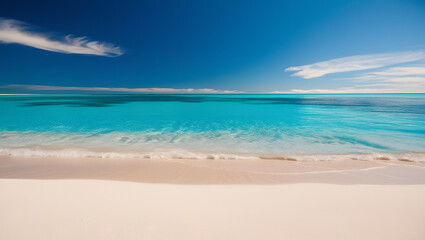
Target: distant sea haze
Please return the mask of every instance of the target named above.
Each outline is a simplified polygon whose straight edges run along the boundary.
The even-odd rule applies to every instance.
[[[200,95],[0,95],[0,109],[2,113],[0,120],[0,155],[47,155],[105,157],[182,158],[209,158],[214,159],[227,158],[262,158],[272,154],[302,160],[304,155],[308,155],[310,159],[336,159],[340,156],[353,159],[360,158],[369,159],[378,158],[391,159],[404,158],[416,161],[425,160],[421,153],[425,152],[425,94],[390,94],[284,95],[212,95],[204,94]]]

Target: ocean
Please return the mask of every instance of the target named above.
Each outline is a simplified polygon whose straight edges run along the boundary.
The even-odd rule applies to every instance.
[[[176,158],[204,159],[265,158],[272,156],[296,160],[371,159],[394,159],[418,161],[425,161],[425,94],[322,94],[318,95],[286,94],[191,94],[96,95],[47,94],[43,95],[0,95],[0,155],[93,157]]]

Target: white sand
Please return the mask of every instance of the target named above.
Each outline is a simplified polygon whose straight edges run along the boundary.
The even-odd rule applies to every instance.
[[[147,240],[154,239],[297,239],[385,239],[420,240],[425,239],[425,167],[376,163],[367,163],[368,168],[345,167],[340,172],[329,167],[336,164],[314,163],[305,165],[316,171],[318,167],[331,170],[318,173],[300,173],[298,168],[283,162],[280,171],[277,162],[240,164],[243,174],[234,171],[239,168],[237,162],[212,164],[202,167],[188,163],[181,166],[171,162],[149,167],[149,163],[136,165],[122,167],[118,165],[114,168],[119,174],[114,174],[107,161],[97,161],[94,166],[83,165],[78,168],[72,164],[64,166],[72,170],[64,171],[60,164],[54,165],[33,161],[31,166],[27,161],[14,161],[3,159],[0,164],[0,240],[51,240],[84,239],[90,240],[127,239]],[[226,183],[233,181],[238,184],[218,184],[213,181],[220,178],[228,179]],[[147,174],[146,170],[137,170],[137,166],[142,169],[150,169],[153,174],[136,178],[136,174]],[[257,177],[263,182],[269,177],[273,179],[272,184],[258,184]],[[193,179],[207,184],[180,184]],[[262,173],[253,173],[255,164]],[[120,181],[101,180],[109,177]],[[206,174],[207,178],[200,177],[199,173]],[[151,183],[155,180],[168,183]],[[95,178],[84,180],[76,177],[89,178]],[[93,175],[93,170],[101,175]],[[184,178],[176,177],[185,174]]]
[[[0,240],[23,239],[103,239],[297,239],[418,239],[425,239],[425,185],[341,185],[319,184],[253,185],[181,185],[151,184],[94,180],[0,180]]]

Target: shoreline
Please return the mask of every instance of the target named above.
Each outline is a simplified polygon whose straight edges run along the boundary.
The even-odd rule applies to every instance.
[[[325,161],[296,161],[277,159],[245,159],[219,160],[209,159],[204,160],[194,159],[151,159],[117,158],[35,157],[22,157],[0,156],[0,179],[87,179],[110,180],[147,183],[192,184],[198,185],[205,184],[273,184],[306,183],[349,184],[380,184],[384,185],[399,184],[425,184],[425,162],[392,161],[386,160],[367,161],[357,160]]]
[[[165,149],[146,151],[137,151],[134,149],[128,149],[124,150],[117,148],[106,147],[100,148],[84,148],[73,146],[30,146],[26,147],[0,147],[0,158],[9,157],[33,157],[80,158],[101,158],[140,159],[167,160],[171,159],[176,160],[180,160],[184,159],[191,160],[274,160],[297,161],[335,161],[348,160],[371,161],[381,160],[411,162],[425,162],[425,152],[379,152],[357,153],[259,153],[231,152],[195,151],[184,149]]]

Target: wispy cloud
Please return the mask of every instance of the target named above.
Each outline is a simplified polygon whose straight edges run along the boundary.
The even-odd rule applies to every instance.
[[[370,74],[381,76],[397,76],[416,75],[425,75],[425,66],[408,66],[404,67],[394,67],[386,69],[381,71],[375,72],[371,72]]]
[[[48,34],[42,33],[31,32],[29,28],[25,23],[14,20],[6,19],[0,19],[0,42],[5,43],[15,43],[49,51],[70,54],[80,54],[106,56],[118,56],[124,53],[120,47],[117,47],[112,44],[95,41],[90,41],[85,37],[73,37],[70,35],[65,36],[60,40],[54,40],[49,38]]]
[[[395,67],[384,69],[380,71],[366,73],[352,78],[351,79],[358,81],[365,81],[369,82],[373,81],[384,82],[425,82],[425,65],[421,66],[415,65],[417,66],[411,66]]]
[[[355,77],[350,78],[356,82],[353,86],[334,89],[293,89],[289,91],[277,91],[271,93],[299,93],[304,94],[327,93],[425,93],[425,66],[421,65],[397,67],[392,67],[373,72],[365,73]]]
[[[188,88],[184,89],[168,88],[120,88],[98,87],[71,87],[57,86],[35,85],[26,85],[13,84],[9,85],[0,86],[0,88],[19,89],[31,90],[36,91],[82,91],[105,92],[118,92],[141,93],[244,93],[240,91],[225,90],[209,89],[198,89]]]
[[[425,59],[425,50],[419,50],[417,51],[397,52],[395,53],[379,54],[362,55],[339,58],[334,59],[301,66],[291,67],[284,70],[287,71],[294,71],[293,76],[298,76],[307,79],[319,77],[329,74],[334,73],[355,71],[362,70],[372,69],[403,63],[411,62]],[[423,71],[421,69],[413,68],[408,69],[394,69],[390,72],[386,74],[395,74],[401,71],[413,72],[418,70]]]
[[[386,84],[377,85],[365,86],[351,87],[332,89],[295,89],[288,91],[275,91],[269,93],[276,94],[336,94],[357,93],[425,93],[425,85],[420,86],[414,85],[408,85]]]

